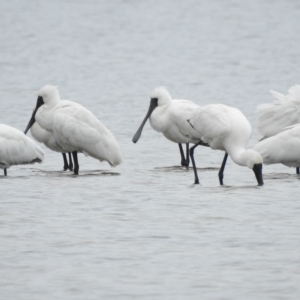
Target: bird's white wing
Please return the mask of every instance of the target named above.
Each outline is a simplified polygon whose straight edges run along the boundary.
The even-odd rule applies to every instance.
[[[170,123],[175,125],[176,130],[177,130],[183,135],[187,137],[192,137],[193,131],[194,131],[187,121],[189,119],[193,116],[193,113],[200,107],[191,101],[187,100],[173,100],[174,106],[177,109],[173,109],[171,114],[169,115],[170,117]]]
[[[284,131],[298,127],[300,127],[300,123],[295,124],[284,128],[283,131]]]
[[[56,111],[54,117],[54,131],[53,131],[55,138],[60,145],[61,146],[66,145],[70,145],[71,148],[82,152],[86,155],[89,155],[101,161],[106,160],[113,166],[121,163],[122,159],[118,144],[109,130],[88,110],[79,104],[70,102],[60,106]]]
[[[44,143],[48,140],[51,135],[51,133],[47,131],[40,127],[40,125],[36,122],[35,122],[30,129],[30,132],[33,138],[37,141],[41,143]]]
[[[285,95],[275,91],[271,90],[270,91],[271,95],[276,99],[280,101],[284,101],[285,99]],[[264,105],[263,103],[262,105]]]
[[[256,111],[258,115],[257,122],[258,129],[262,136],[265,138],[275,135],[283,130],[284,128],[300,122],[300,85],[295,85],[290,88],[288,95],[284,95],[274,91],[270,91],[271,93],[276,99],[274,102],[270,103],[261,104],[257,106]]]
[[[60,152],[64,151],[63,150],[56,142],[56,141],[52,133],[48,131],[43,129],[37,122],[35,122],[30,129],[30,132],[33,138],[39,142],[44,144],[47,147],[53,151]]]
[[[289,101],[294,101],[299,103],[300,101],[300,85],[297,84],[293,86],[289,89],[287,97],[291,100]]]
[[[22,132],[12,127],[5,125],[0,125],[0,164],[5,165],[12,165],[25,164],[37,162],[41,162],[44,158],[44,154],[42,150],[33,140],[28,137]]]
[[[194,112],[192,117],[188,121],[194,130],[194,134],[195,138],[200,138],[204,142],[210,145],[213,149],[219,146],[215,144],[216,138],[219,140],[230,132],[231,124],[227,112],[228,107],[220,104],[215,105],[208,105],[199,108]]]
[[[281,163],[291,167],[296,167],[300,166],[300,126],[296,126],[292,128],[273,136],[268,138],[261,141],[252,148],[259,152],[263,158],[264,164],[272,164]]]

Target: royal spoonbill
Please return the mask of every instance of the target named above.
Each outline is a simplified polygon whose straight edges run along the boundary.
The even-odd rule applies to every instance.
[[[77,103],[65,100],[60,100],[59,90],[55,86],[47,85],[40,89],[35,109],[25,131],[25,134],[36,121],[43,129],[52,133],[57,144],[66,152],[71,152],[73,156],[74,166],[74,174],[77,175],[79,171],[79,167],[77,153],[80,152],[86,155],[102,161],[107,161],[112,167],[116,166],[122,162],[122,156],[117,142],[111,132],[87,109]]]
[[[144,126],[148,119],[149,118],[152,128],[157,131],[162,133],[166,138],[175,143],[178,143],[181,156],[181,165],[188,167],[189,165],[189,143],[196,143],[199,141],[193,138],[188,134],[191,130],[189,125],[185,121],[191,117],[193,111],[199,107],[198,105],[188,100],[178,100],[172,99],[168,91],[164,87],[160,87],[154,89],[150,95],[150,105],[147,113],[143,121],[132,140],[135,144],[139,140]],[[184,152],[181,143],[186,143],[186,157],[184,156]]]
[[[257,106],[257,115],[258,113],[257,125],[258,129],[262,136],[261,140],[268,138],[272,136],[276,135],[281,132],[287,127],[300,123],[300,85],[293,85],[288,91],[287,95],[282,94],[271,90],[270,92],[275,98],[274,102],[261,104]],[[296,168],[296,173],[300,174],[299,165]]]
[[[259,186],[263,185],[262,167],[263,159],[259,153],[251,149],[246,150],[245,148],[251,135],[251,125],[241,111],[235,108],[220,104],[212,104],[197,108],[194,112],[193,116],[189,119],[187,121],[194,130],[194,138],[200,140],[195,146],[191,147],[190,152],[192,162],[195,176],[195,184],[199,183],[194,156],[194,149],[199,145],[209,146],[212,149],[225,151],[225,155],[219,172],[219,180],[221,185],[223,185],[223,175],[228,154],[235,163],[241,166],[246,166],[254,171]]]
[[[262,140],[252,148],[256,151],[259,152],[263,159],[264,164],[275,164],[280,163],[285,165],[289,167],[296,167],[300,166],[300,124],[296,124],[277,134],[266,139]]]
[[[39,124],[35,122],[30,129],[30,132],[33,138],[37,141],[44,144],[45,146],[53,151],[62,153],[64,163],[63,170],[65,171],[69,169],[72,172],[73,168],[72,156],[70,152],[68,153],[69,159],[69,163],[65,152],[56,142],[54,137],[52,133],[41,128]]]
[[[4,176],[7,176],[7,170],[10,166],[15,165],[26,164],[41,163],[44,158],[44,154],[42,150],[33,140],[26,136],[19,130],[7,125],[0,124],[0,168],[4,170]]]

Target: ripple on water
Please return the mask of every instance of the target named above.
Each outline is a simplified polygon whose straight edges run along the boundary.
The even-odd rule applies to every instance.
[[[182,172],[193,171],[193,167],[191,166],[188,168],[181,166],[168,166],[164,167],[156,167],[152,170],[150,171],[155,172],[172,172],[170,173],[178,172]],[[220,168],[212,167],[209,167],[205,168],[196,168],[198,172],[213,171],[218,171],[219,169]]]

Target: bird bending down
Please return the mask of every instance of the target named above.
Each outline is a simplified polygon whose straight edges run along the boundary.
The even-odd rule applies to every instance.
[[[142,133],[143,128],[149,117],[152,128],[158,132],[160,132],[169,140],[175,143],[178,143],[181,156],[181,165],[188,167],[189,165],[189,143],[196,143],[199,141],[192,138],[189,133],[191,131],[190,127],[186,122],[187,119],[191,117],[193,111],[199,107],[198,105],[188,100],[178,100],[172,99],[168,91],[164,87],[160,87],[153,90],[150,96],[150,105],[147,113],[144,119],[132,140],[135,144],[138,141]],[[186,143],[186,156],[185,158],[182,143]]]
[[[38,97],[35,109],[25,131],[25,134],[36,121],[43,129],[52,133],[57,144],[66,152],[72,152],[74,163],[74,174],[77,175],[79,171],[79,166],[77,154],[79,152],[92,157],[101,161],[107,161],[113,168],[122,162],[122,156],[117,142],[111,132],[87,109],[77,103],[65,100],[60,100],[59,92],[57,88],[50,85],[45,85],[38,93]]]
[[[228,154],[235,163],[241,166],[246,166],[254,171],[259,186],[263,186],[262,166],[263,160],[259,153],[251,149],[245,150],[246,146],[251,135],[251,125],[241,111],[235,108],[220,104],[214,104],[201,107],[195,110],[192,117],[187,121],[194,130],[194,138],[201,140],[190,149],[191,160],[192,160],[195,177],[195,184],[199,183],[198,176],[194,159],[194,149],[199,145],[209,146],[211,148],[215,150],[222,150],[226,152],[219,172],[219,180],[221,185],[223,185],[223,174]]]
[[[275,164],[280,163],[285,165],[289,167],[296,167],[300,166],[300,151],[299,153],[300,145],[300,124],[296,124],[277,134],[261,141],[255,145],[252,149],[260,153],[263,159],[264,164]]]
[[[33,140],[26,136],[19,130],[7,125],[0,124],[0,168],[4,170],[4,176],[7,176],[7,169],[13,165],[28,164],[41,163],[44,158],[44,154],[42,150]]]
[[[300,85],[293,85],[288,91],[287,95],[282,94],[271,90],[270,92],[275,99],[272,103],[266,103],[258,105],[256,110],[258,115],[257,122],[257,126],[259,131],[262,136],[261,140],[274,136],[283,131],[287,127],[300,123]],[[299,164],[296,168],[296,173],[299,174],[300,172],[299,168]]]
[[[56,142],[54,137],[52,133],[43,129],[37,122],[35,122],[30,129],[30,132],[33,138],[37,141],[44,144],[45,146],[53,151],[62,153],[64,163],[63,170],[65,171],[69,169],[71,172],[73,169],[72,155],[70,152],[68,153],[69,159],[69,163],[65,152]]]

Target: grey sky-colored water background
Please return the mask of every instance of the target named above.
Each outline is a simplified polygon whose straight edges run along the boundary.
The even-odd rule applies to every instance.
[[[24,130],[35,106],[38,90],[45,84],[59,85],[61,98],[78,102],[94,113],[113,133],[120,145],[124,160],[115,170],[107,164],[79,154],[80,176],[62,170],[62,156],[43,147],[46,155],[44,164],[10,167],[7,177],[0,176],[0,299],[7,299],[294,299],[300,299],[300,204],[299,200],[300,182],[295,170],[281,165],[264,167],[265,187],[257,187],[253,171],[228,161],[223,187],[219,186],[217,174],[223,157],[223,152],[198,147],[195,153],[201,185],[193,185],[193,172],[180,167],[179,147],[153,130],[148,123],[138,143],[134,145],[131,140],[148,109],[151,89],[161,85],[167,87],[173,98],[189,99],[200,105],[222,103],[240,108],[252,124],[254,131],[248,147],[253,146],[259,138],[256,123],[255,106],[272,100],[269,89],[284,93],[299,80],[300,37],[300,1],[230,1],[163,0],[159,1],[41,1],[1,0],[0,19],[0,122]]]

